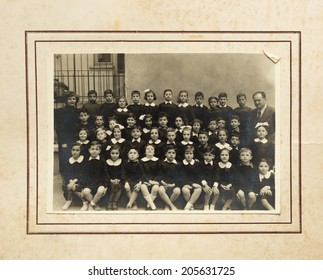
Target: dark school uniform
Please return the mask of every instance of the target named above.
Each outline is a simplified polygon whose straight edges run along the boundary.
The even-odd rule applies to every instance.
[[[214,146],[209,144],[208,144],[205,146],[200,145],[202,144],[198,144],[195,149],[195,153],[194,154],[196,159],[198,159],[200,161],[204,160],[204,153],[205,149],[212,147]]]
[[[161,112],[165,112],[168,116],[168,126],[171,127],[175,127],[175,120],[177,115],[178,117],[178,106],[174,103],[171,101],[166,101],[160,104],[159,105],[159,113]]]
[[[181,162],[185,157],[185,148],[189,145],[194,147],[194,143],[191,141],[187,142],[183,140],[184,141],[179,142],[178,145],[177,153],[177,157]]]
[[[97,140],[96,136],[96,132],[98,129],[102,129],[106,131],[106,127],[102,126],[98,127],[99,126],[93,126],[90,131],[89,133],[89,137],[88,137],[90,141],[95,141]]]
[[[159,182],[163,181],[168,184],[175,184],[175,187],[181,187],[181,179],[179,175],[180,173],[180,167],[177,161],[175,160],[174,160],[170,162],[166,159],[160,161],[160,165],[159,172],[157,178]],[[166,192],[169,197],[173,192],[173,188],[167,188]]]
[[[116,192],[120,190],[121,190],[121,186],[125,183],[122,180],[121,172],[122,168],[122,164],[123,162],[121,158],[119,158],[115,161],[110,160],[112,159],[108,159],[106,160],[107,168],[110,180],[117,179],[121,180],[119,181],[121,182],[117,185],[111,185],[111,187],[110,191],[112,192]]]
[[[142,166],[139,160],[135,161],[126,160],[123,165],[122,168],[121,173],[121,177],[124,182],[128,182],[131,188],[131,191],[133,191],[134,186],[141,181],[143,181],[144,177],[144,171]]]
[[[128,141],[127,141],[123,138],[119,139],[111,138],[110,141],[109,141],[106,149],[108,152],[108,154],[110,150],[112,145],[118,145],[120,148],[120,157],[121,159],[125,159],[127,158],[127,154],[129,145]]]
[[[159,138],[162,142],[166,142],[167,140],[167,128],[169,127],[165,127],[163,128],[159,127],[158,130],[159,134]]]
[[[245,135],[245,145],[249,145],[251,138],[251,113],[252,109],[250,107],[244,106],[246,107],[238,107],[234,109],[232,114],[235,115],[237,115],[239,118],[241,129],[244,131]]]
[[[214,108],[209,108],[206,115],[207,117],[206,122],[207,120],[207,125],[206,123],[205,127],[208,127],[208,125],[211,119],[215,119],[214,120],[218,118],[220,115],[219,116],[219,111],[218,107]]]
[[[159,106],[154,103],[145,103],[142,107],[142,114],[140,119],[143,121],[145,115],[149,114],[152,115],[153,124],[154,123],[158,122],[157,121],[159,110]]]
[[[141,104],[131,104],[127,106],[127,108],[131,114],[132,112],[134,116],[137,122],[138,122],[139,118],[143,113],[143,105]]]
[[[252,162],[256,165],[254,166],[258,166],[259,161],[262,157],[263,158],[267,159],[270,163],[271,165],[275,165],[274,164],[275,157],[274,159],[275,153],[274,148],[274,144],[267,139],[263,139],[261,140],[257,137],[250,146],[250,148],[252,152],[253,157]]]
[[[208,138],[209,136],[208,142],[210,145],[214,145],[219,141],[217,133],[217,131],[211,132],[213,131],[209,131],[208,134]]]
[[[175,128],[175,132],[176,138],[175,136],[175,141],[179,143],[180,142],[183,140],[182,131],[183,133],[183,127],[181,128]]]
[[[142,130],[142,137],[147,143],[150,139],[150,132],[151,128],[144,127]]]
[[[236,146],[235,147],[231,145],[231,149],[229,153],[230,162],[234,165],[237,166],[239,163],[240,165],[240,159],[239,148],[240,147]]]
[[[144,173],[144,176],[146,180],[146,182],[147,184],[149,180],[157,181],[158,174],[160,165],[160,162],[158,158],[154,156],[154,157],[151,158],[143,157],[140,161],[142,165]]]
[[[201,175],[201,171],[199,162],[195,159],[194,159],[190,162],[189,162],[185,159],[181,162],[180,167],[181,171],[180,172],[181,182],[181,186],[190,185],[191,187],[193,183],[201,185],[202,178]],[[191,189],[194,190],[194,189],[195,188]]]
[[[226,199],[232,199],[234,194],[236,182],[236,173],[235,168],[231,162],[227,162],[225,165],[223,162],[218,162],[219,178],[219,184],[218,188],[221,196]],[[230,186],[229,190],[224,189],[224,186]]]
[[[215,155],[215,159],[218,161],[220,161],[220,154],[223,149],[227,149],[229,150],[229,154],[232,149],[232,148],[229,143],[222,144],[219,142],[214,145],[215,149],[214,148]],[[231,160],[230,161],[231,163]]]
[[[176,106],[178,106],[178,114],[183,117],[184,123],[187,124],[192,124],[192,123],[195,118],[195,114],[193,108],[190,104],[186,103],[180,103]]]
[[[207,162],[204,160],[200,161],[201,178],[207,182],[208,186],[212,188],[214,185],[214,183],[219,183],[219,170],[218,166],[215,161]]]
[[[241,190],[246,194],[250,193],[251,192],[255,192],[254,187],[254,182],[255,170],[251,164],[249,165],[245,165],[241,164],[236,167],[237,180],[236,191]]]
[[[87,110],[89,112],[90,116],[89,121],[93,123],[94,123],[94,117],[100,113],[101,111],[101,105],[97,103],[93,103],[87,102],[88,103],[84,103],[82,108]]]
[[[101,110],[100,114],[103,115],[106,125],[108,123],[108,119],[114,116],[114,111],[118,108],[118,104],[116,102],[108,103],[106,102],[102,104],[101,109]]]
[[[90,156],[89,151],[88,151],[90,147],[90,142],[91,141],[87,140],[83,142],[79,140],[76,142],[79,143],[81,146],[81,155],[83,155],[87,160]]]
[[[129,141],[128,150],[128,151],[132,148],[134,148],[138,151],[140,159],[142,157],[144,157],[145,153],[145,148],[147,144],[147,142],[141,138],[137,138],[139,139],[132,139]]]
[[[126,108],[118,108],[114,111],[114,115],[117,121],[117,123],[118,123],[125,127],[127,126],[127,122],[126,121],[128,117],[129,113],[129,110]]]
[[[195,119],[196,118],[202,121],[202,128],[205,129],[207,128],[208,124],[208,107],[202,104],[203,105],[198,105],[196,104],[192,106],[195,115]]]
[[[102,186],[106,188],[109,186],[109,177],[105,161],[104,161],[100,155],[95,158],[90,157],[86,163],[86,180],[85,187],[87,187],[91,189],[92,194],[96,194],[98,187]]]
[[[166,150],[168,145],[171,145],[175,147],[176,151],[176,160],[178,160],[178,143],[174,141],[174,142],[171,143],[171,142],[167,140],[164,146],[163,145],[163,150],[161,158],[164,158],[166,154]]]
[[[227,105],[223,106],[218,106],[218,117],[222,117],[226,122],[226,129],[228,129],[230,128],[230,124],[231,118],[233,111],[232,107],[231,107]]]
[[[148,143],[154,146],[155,150],[155,156],[159,158],[160,159],[164,157],[164,153],[163,155],[165,143],[163,142],[159,139],[158,140],[154,142],[151,140],[148,141]]]
[[[260,195],[260,191],[263,187],[268,186],[269,186],[272,193],[272,196],[265,196],[265,197],[272,206],[275,207],[275,175],[273,172],[269,171],[268,170],[267,174],[263,175],[259,173],[257,174],[256,174],[254,182],[255,184],[255,192]],[[258,196],[258,200],[260,198],[261,200],[261,196]]]

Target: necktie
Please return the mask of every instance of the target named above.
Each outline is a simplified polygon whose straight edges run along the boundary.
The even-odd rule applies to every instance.
[[[257,118],[258,120],[261,116],[261,111],[259,109],[257,112]]]

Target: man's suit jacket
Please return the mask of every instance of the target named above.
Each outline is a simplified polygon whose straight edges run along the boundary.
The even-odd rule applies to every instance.
[[[267,106],[262,115],[258,120],[257,115],[258,109],[253,109],[251,113],[251,121],[252,129],[256,134],[256,130],[255,126],[259,123],[268,123],[268,139],[272,142],[274,143],[275,139],[275,109],[267,105]]]

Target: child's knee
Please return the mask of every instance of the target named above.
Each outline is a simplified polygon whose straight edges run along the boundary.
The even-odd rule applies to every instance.
[[[160,186],[158,190],[159,195],[161,193],[165,193],[166,191],[164,186]]]
[[[157,193],[159,189],[159,186],[158,185],[154,185],[152,188],[151,192],[153,193]]]
[[[175,189],[174,187],[173,193],[174,195],[178,195],[179,196],[181,192],[180,188],[176,187]]]
[[[219,191],[217,187],[213,187],[212,190],[213,194],[215,195],[219,195]]]
[[[82,193],[85,197],[86,196],[91,194],[91,189],[87,188],[86,188],[84,189],[83,189]]]
[[[182,193],[185,194],[189,194],[190,192],[190,190],[188,186],[184,186],[182,189]]]
[[[250,192],[248,195],[249,200],[252,201],[256,201],[256,196],[254,192]]]
[[[102,196],[104,196],[106,192],[106,188],[104,186],[100,186],[98,189],[96,194]]]
[[[237,193],[237,194],[239,197],[240,198],[245,198],[245,195],[243,191],[241,190],[240,189]]]

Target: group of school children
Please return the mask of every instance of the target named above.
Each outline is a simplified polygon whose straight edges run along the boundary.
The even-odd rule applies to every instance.
[[[239,210],[275,210],[274,142],[268,135],[269,129],[267,123],[258,123],[252,126],[251,117],[252,109],[246,106],[247,96],[242,93],[237,95],[238,108],[233,109],[227,105],[228,97],[226,93],[221,93],[208,99],[208,107],[204,105],[204,94],[200,92],[195,93],[195,106],[188,103],[188,93],[185,89],[179,92],[176,105],[173,100],[173,93],[171,89],[166,89],[163,94],[164,102],[156,104],[156,94],[150,89],[145,90],[144,95],[145,103],[140,105],[141,93],[135,89],[131,94],[132,104],[128,105],[126,98],[120,97],[116,102],[113,92],[109,89],[104,92],[105,103],[97,104],[97,92],[91,90],[88,94],[88,102],[84,103],[81,108],[77,108],[78,96],[71,91],[66,97],[66,106],[55,110],[55,129],[59,146],[60,172],[63,178],[63,191],[66,202],[61,209],[68,210],[74,199],[80,199],[82,203],[81,211],[102,209],[102,197],[107,196],[106,210],[118,210],[118,201],[124,191],[127,197],[126,211],[138,209],[137,198],[140,192],[147,202],[143,207],[148,210],[157,210],[154,200],[158,195],[165,204],[164,210],[177,210],[175,201],[182,195],[185,200],[184,210],[193,210],[198,199],[203,200],[205,211],[216,210],[231,210],[232,202],[237,201]]]

